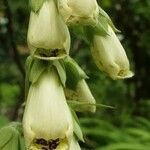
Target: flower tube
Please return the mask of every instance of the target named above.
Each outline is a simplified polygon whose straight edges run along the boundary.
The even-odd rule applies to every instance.
[[[108,26],[108,35],[102,36],[98,35],[94,35],[91,48],[92,55],[96,64],[100,70],[105,72],[113,79],[122,79],[129,78],[133,76],[133,74],[130,70],[130,66],[126,53],[119,40],[110,26]]]
[[[96,0],[58,0],[58,7],[61,14],[64,19],[64,21],[68,24],[75,24],[90,25],[95,26],[97,24],[98,20],[99,8]]]
[[[53,67],[51,70],[48,70],[43,73],[39,78],[37,82],[31,85],[27,99],[24,115],[23,120],[23,126],[25,139],[27,148],[30,149],[43,149],[48,147],[49,148],[59,150],[66,150],[69,148],[70,138],[72,137],[73,131],[73,125],[71,113],[67,104],[62,86],[60,82],[57,74]]]
[[[35,56],[36,57],[43,59],[47,59],[54,60],[52,59],[62,58],[69,54],[70,44],[70,35],[67,27],[59,14],[55,4],[54,0],[46,0],[38,12],[35,12],[31,11],[29,25],[27,40],[28,42],[29,48],[31,52],[31,54]]]

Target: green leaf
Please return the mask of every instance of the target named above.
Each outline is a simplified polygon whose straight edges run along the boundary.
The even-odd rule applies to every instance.
[[[42,60],[36,59],[35,59],[32,66],[29,76],[29,80],[32,84],[36,82],[42,73],[43,73],[47,66],[47,62]]]
[[[81,25],[74,25],[76,26],[71,26],[71,28],[70,28],[73,34],[80,40],[82,40],[87,43],[88,41],[87,42],[87,37],[85,36],[86,32],[85,33],[86,30],[84,29],[86,28]]]
[[[1,149],[4,150],[20,150],[19,147],[19,140],[17,135],[13,136],[13,138]]]
[[[30,57],[27,57],[25,65],[26,74],[28,75],[29,74],[34,60],[32,56],[28,56]]]
[[[115,32],[120,32],[114,25],[111,19],[107,13],[99,6],[99,10],[100,16],[101,16],[105,17],[108,23],[112,28]]]
[[[56,68],[60,78],[62,84],[65,88],[66,80],[66,72],[64,66],[57,60],[56,59],[53,63],[53,64]]]
[[[92,106],[92,105],[100,108],[103,107],[104,108],[115,109],[115,107],[102,104],[92,104],[84,102],[83,102],[76,100],[67,100],[68,105],[74,110],[80,112],[82,112],[82,107],[87,106]]]
[[[3,147],[10,141],[13,136],[13,133],[11,128],[7,127],[4,127],[0,129],[0,149],[2,149],[2,147]]]
[[[70,89],[71,89],[75,90],[78,82],[82,79],[88,78],[84,71],[80,68],[78,64],[70,57],[66,57],[68,58],[64,59],[64,63],[66,71],[67,78],[66,82],[66,86]]]
[[[82,131],[79,125],[76,121],[77,120],[73,119],[73,124],[74,132],[78,139],[82,141],[82,142],[86,142],[84,140]]]
[[[10,123],[6,126],[0,130],[0,149],[3,150],[25,150],[25,147],[24,142],[22,137],[21,137],[23,133],[22,132],[22,124],[19,122],[12,122]],[[11,137],[10,135],[11,133]]]
[[[25,66],[26,75],[25,78],[25,98],[26,100],[29,88],[29,83],[30,85],[29,80],[29,76],[33,63],[33,57],[31,56],[29,56],[26,61]]]
[[[29,4],[31,8],[31,10],[35,12],[36,13],[39,11],[43,4],[45,0],[29,0]]]
[[[26,150],[24,138],[23,139],[20,135],[19,140],[19,150]]]
[[[83,143],[84,141],[83,134],[79,124],[79,120],[76,114],[73,109],[70,108],[70,109],[72,116],[73,120],[73,124],[74,132],[78,139],[82,141]]]
[[[106,18],[102,16],[103,17],[99,17],[99,21],[97,25],[94,29],[95,34],[96,34],[100,35],[105,36],[109,34],[108,31],[108,24]]]
[[[11,141],[12,146],[12,150],[19,150],[19,132],[18,135],[16,134]]]

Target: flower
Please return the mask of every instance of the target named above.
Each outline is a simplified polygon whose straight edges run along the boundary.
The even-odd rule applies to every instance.
[[[76,89],[74,90],[67,88],[65,90],[66,99],[73,101],[73,103],[76,102],[78,102],[76,103],[80,105],[77,105],[76,110],[79,111],[88,111],[95,112],[96,110],[96,105],[95,107],[96,102],[95,99],[92,94],[85,80],[84,79],[80,80],[77,84]]]
[[[130,66],[126,53],[119,40],[110,26],[108,26],[108,35],[102,36],[98,35],[94,35],[91,48],[92,55],[96,64],[100,70],[105,72],[113,79],[120,79],[129,78],[133,76],[133,74],[130,70]]]
[[[58,7],[61,14],[64,19],[64,21],[68,24],[75,24],[90,25],[95,26],[97,24],[98,20],[99,8],[96,0],[58,0]]]
[[[66,150],[69,146],[71,136],[72,138],[73,131],[73,127],[72,116],[69,108],[67,104],[62,86],[57,74],[53,67],[52,69],[47,70],[39,77],[38,81],[30,86],[29,93],[27,99],[24,115],[23,120],[23,126],[25,139],[27,148],[32,149],[40,149],[43,147],[57,148],[55,149],[58,150],[60,146],[62,150]]]
[[[34,56],[43,59],[53,59],[60,58],[64,57],[69,54],[70,44],[70,35],[67,27],[59,14],[54,0],[45,0],[40,10],[36,13],[32,11],[31,10],[29,25],[27,41],[28,41],[29,48]]]

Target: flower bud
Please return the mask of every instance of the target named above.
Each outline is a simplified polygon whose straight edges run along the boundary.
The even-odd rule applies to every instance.
[[[27,99],[24,116],[23,119],[23,125],[26,144],[27,148],[32,149],[42,149],[42,147],[46,148],[49,147],[49,148],[58,150],[60,146],[62,150],[67,150],[69,146],[70,141],[70,137],[72,137],[73,131],[73,127],[72,116],[69,108],[67,104],[62,86],[57,74],[53,67],[52,69],[46,71],[39,77],[38,81],[31,85]]]
[[[133,76],[133,74],[130,70],[130,67],[128,59],[126,53],[119,40],[110,26],[108,26],[108,35],[102,36],[98,35],[94,35],[91,49],[92,55],[96,64],[100,70],[105,72],[113,79],[120,79],[129,78]]]
[[[29,24],[28,35],[27,39],[28,41],[29,48],[34,56],[43,59],[53,59],[60,58],[64,57],[69,54],[70,44],[70,35],[67,27],[59,14],[55,4],[54,0],[45,0],[43,4],[38,13],[31,11]]]
[[[68,24],[75,24],[90,25],[95,26],[97,24],[98,20],[99,8],[96,0],[58,0],[58,7],[61,14],[64,19],[64,21]]]
[[[86,82],[83,78],[82,80],[79,81],[77,85],[75,90],[67,89],[65,89],[65,94],[67,99],[70,100],[81,102],[81,106],[79,103],[79,107],[76,108],[76,111],[88,111],[95,112],[96,110],[96,105],[95,107],[96,102]]]

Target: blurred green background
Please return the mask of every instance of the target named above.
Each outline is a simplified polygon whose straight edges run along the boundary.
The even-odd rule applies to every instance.
[[[92,59],[89,47],[80,28],[70,28],[72,40],[71,56],[75,59],[86,72],[90,78],[88,81],[90,88],[98,103],[114,106],[116,109],[102,108],[104,107],[98,108],[96,114],[88,114],[90,113],[79,114],[82,128],[84,133],[86,143],[81,143],[82,149],[89,150],[150,150],[150,77],[150,9],[150,0],[98,0],[100,6],[109,14],[117,28],[122,31],[118,36],[120,38],[130,60],[132,69],[135,73],[135,76],[131,79],[123,81],[114,81],[98,70]],[[29,17],[29,9],[27,0],[1,0],[0,3],[0,127],[13,120],[21,120],[22,112],[22,105],[24,101],[24,65],[26,58],[29,54],[26,41],[26,37]]]

